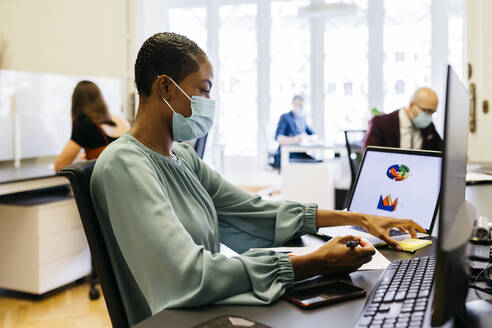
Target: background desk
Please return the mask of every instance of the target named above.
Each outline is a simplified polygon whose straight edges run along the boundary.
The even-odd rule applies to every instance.
[[[269,306],[210,306],[198,308],[191,310],[164,310],[136,325],[135,328],[179,327],[192,327],[200,323],[223,314],[243,316],[275,328],[302,327],[334,327],[341,328],[354,326],[365,303],[365,297],[327,306],[312,310],[303,310],[282,299]],[[350,274],[353,284],[362,287],[369,293],[382,273],[381,269],[371,271],[360,271]],[[411,258],[415,256],[425,256],[432,255],[434,250],[434,244],[422,249],[414,254],[399,252],[384,248],[379,250],[391,261],[399,259]],[[323,242],[317,238],[310,236],[304,236],[297,246],[321,245]]]
[[[55,176],[55,172],[49,162],[34,160],[20,168],[2,167],[0,173],[0,287],[35,294],[42,294],[85,276],[91,272],[91,258],[87,243],[75,202],[67,187],[69,181],[64,178]]]
[[[292,144],[281,146],[281,174],[282,178],[281,193],[282,200],[290,200],[305,203],[317,203],[321,209],[335,209],[335,189],[348,189],[350,185],[350,171],[345,148],[330,146],[332,145],[314,144],[299,145]],[[324,156],[315,156],[324,162],[293,162],[289,160],[290,152],[322,152]],[[331,152],[331,156],[325,156],[326,152]],[[344,155],[336,158],[335,153]]]
[[[53,165],[54,160],[54,157],[25,160],[22,161],[22,166],[15,169],[13,161],[5,162],[0,162],[0,195],[6,195],[33,190],[38,190],[46,188],[69,185],[68,180],[62,177],[57,177],[55,173]]]
[[[469,172],[466,179],[466,193],[465,198],[476,206],[477,206],[479,216],[484,216],[492,219],[492,202],[489,201],[492,199],[492,175],[488,175],[484,174]]]

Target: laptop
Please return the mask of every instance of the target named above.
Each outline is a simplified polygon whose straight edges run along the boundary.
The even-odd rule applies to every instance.
[[[442,160],[442,152],[436,151],[415,150],[368,146],[365,151],[360,168],[349,198],[347,210],[353,212],[358,212],[375,215],[406,219],[412,219],[423,227],[427,233],[417,233],[418,238],[428,237],[432,232],[437,214],[440,189],[441,166]],[[318,234],[329,237],[352,235],[357,235],[367,240],[375,246],[385,245],[384,241],[368,233],[364,229],[357,226],[320,227]],[[391,229],[389,235],[396,240],[411,238],[410,234],[401,232],[397,229]]]

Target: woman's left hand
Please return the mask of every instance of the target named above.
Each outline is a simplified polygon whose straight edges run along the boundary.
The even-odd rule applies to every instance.
[[[361,222],[360,226],[367,230],[371,234],[385,241],[389,245],[397,249],[397,250],[401,250],[401,247],[398,242],[389,236],[388,232],[393,228],[397,228],[403,233],[410,233],[412,238],[417,238],[416,230],[426,234],[426,231],[418,224],[412,220],[408,219],[398,219],[389,217],[385,217],[373,215],[363,214],[361,212]]]

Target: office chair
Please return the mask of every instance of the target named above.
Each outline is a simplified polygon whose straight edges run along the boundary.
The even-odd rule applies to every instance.
[[[363,153],[363,146],[366,130],[344,130],[345,140],[351,175],[351,180],[350,191],[353,187],[358,173]]]
[[[100,222],[96,215],[90,194],[90,180],[96,160],[92,160],[70,165],[60,170],[58,175],[66,177],[70,182],[92,257],[94,266],[100,281],[103,293],[113,327],[128,327],[137,323],[146,318],[151,316],[150,308],[138,286],[120,250],[109,222]]]
[[[194,146],[194,150],[195,150],[200,159],[203,159],[205,148],[208,136],[208,134],[206,134],[206,135],[200,138],[196,139]]]

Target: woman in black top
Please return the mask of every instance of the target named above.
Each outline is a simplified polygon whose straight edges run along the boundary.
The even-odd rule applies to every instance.
[[[97,85],[89,81],[81,81],[76,85],[72,98],[72,134],[70,139],[55,162],[55,170],[58,172],[61,168],[74,162],[75,158],[82,159],[93,159],[97,158],[107,145],[116,139],[130,128],[129,124],[125,119],[118,117],[111,117],[108,110],[102,95]],[[85,154],[78,155],[83,147]]]

